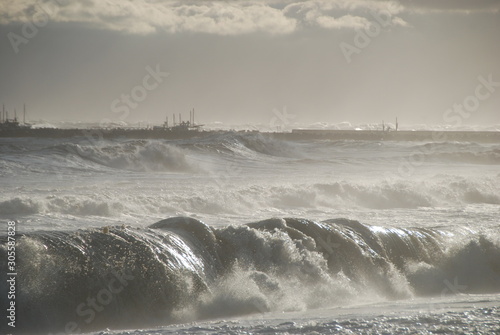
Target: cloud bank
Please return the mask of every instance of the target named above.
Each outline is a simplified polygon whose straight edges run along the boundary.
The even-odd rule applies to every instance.
[[[406,0],[397,1],[385,0],[305,0],[301,1],[285,0],[263,1],[238,0],[216,1],[200,0],[194,1],[150,0],[12,0],[3,4],[0,13],[0,24],[16,24],[30,22],[65,22],[82,24],[95,29],[103,29],[135,34],[147,34],[159,32],[175,33],[184,32],[224,35],[235,35],[262,32],[272,34],[289,34],[302,29],[316,28],[330,30],[367,28],[373,21],[373,13],[382,13],[388,17],[389,26],[409,26],[400,14],[409,13],[450,12],[454,13],[489,12],[497,13],[500,9],[500,2],[496,0],[424,0],[420,1]]]
[[[16,24],[30,22],[36,23],[45,21],[78,23],[93,28],[118,31],[135,34],[148,34],[158,32],[176,33],[185,32],[225,35],[235,35],[262,32],[273,34],[288,34],[304,28],[313,27],[325,29],[356,29],[370,25],[369,11],[382,11],[390,13],[391,21],[396,25],[404,25],[404,21],[396,16],[402,9],[395,1],[339,0],[278,1],[163,1],[127,0],[16,0],[3,5],[0,14],[0,24]]]

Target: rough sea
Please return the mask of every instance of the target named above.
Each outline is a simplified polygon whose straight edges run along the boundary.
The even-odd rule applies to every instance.
[[[331,334],[500,334],[500,144],[461,142],[398,142],[309,140],[305,141],[284,141],[256,132],[219,132],[207,137],[183,140],[144,140],[122,139],[91,141],[84,137],[58,139],[0,138],[0,247],[2,334]],[[8,277],[9,234],[8,226],[15,226],[15,275]],[[10,301],[15,301],[15,328],[8,326]],[[8,298],[11,287],[10,277],[15,277],[15,299]]]

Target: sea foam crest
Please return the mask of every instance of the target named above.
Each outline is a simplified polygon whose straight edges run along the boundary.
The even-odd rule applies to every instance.
[[[418,296],[469,293],[500,292],[500,244],[496,236],[451,236],[434,229],[376,227],[345,219],[336,219],[320,222],[294,218],[276,218],[244,225],[213,228],[195,219],[177,217],[161,221],[145,229],[122,226],[72,231],[39,232],[19,235],[17,239],[18,268],[17,317],[23,331],[60,331],[71,321],[82,331],[109,328],[139,327],[216,317],[333,306],[369,299],[398,299]],[[7,248],[5,236],[1,242],[0,254],[5,256]],[[1,283],[0,294],[6,294],[6,283]]]

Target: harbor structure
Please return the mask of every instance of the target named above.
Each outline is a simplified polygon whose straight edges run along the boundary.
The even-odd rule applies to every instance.
[[[178,114],[178,123],[174,112],[171,125],[167,115],[163,125],[145,128],[100,128],[78,129],[43,128],[33,128],[25,122],[26,114],[26,105],[23,111],[23,123],[18,122],[16,114],[11,120],[7,111],[3,105],[0,121],[0,137],[35,137],[56,138],[85,136],[90,133],[98,134],[100,138],[123,138],[147,139],[151,138],[164,139],[184,139],[209,136],[215,133],[226,132],[230,133],[235,131],[204,130],[201,124],[196,124],[194,107],[190,112],[190,117],[188,121],[182,121],[182,115]],[[378,130],[344,130],[310,129],[294,129],[290,132],[260,132],[261,134],[278,139],[287,140],[349,140],[372,141],[424,141],[433,142],[458,141],[500,143],[500,131],[438,131],[426,130],[422,131],[400,130],[397,117],[394,130],[382,121],[382,131]]]

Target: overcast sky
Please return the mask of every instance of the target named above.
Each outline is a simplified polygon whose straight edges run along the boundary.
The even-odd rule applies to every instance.
[[[11,112],[15,106],[19,112],[26,101],[30,118],[50,120],[115,121],[159,123],[174,112],[189,117],[189,110],[195,107],[199,122],[254,123],[264,124],[276,122],[277,115],[294,115],[287,123],[339,122],[366,123],[393,120],[397,115],[402,124],[500,124],[500,0],[413,0],[399,1],[339,0],[208,1],[116,0],[0,0],[0,100]],[[454,108],[454,104],[465,105],[465,109]]]

